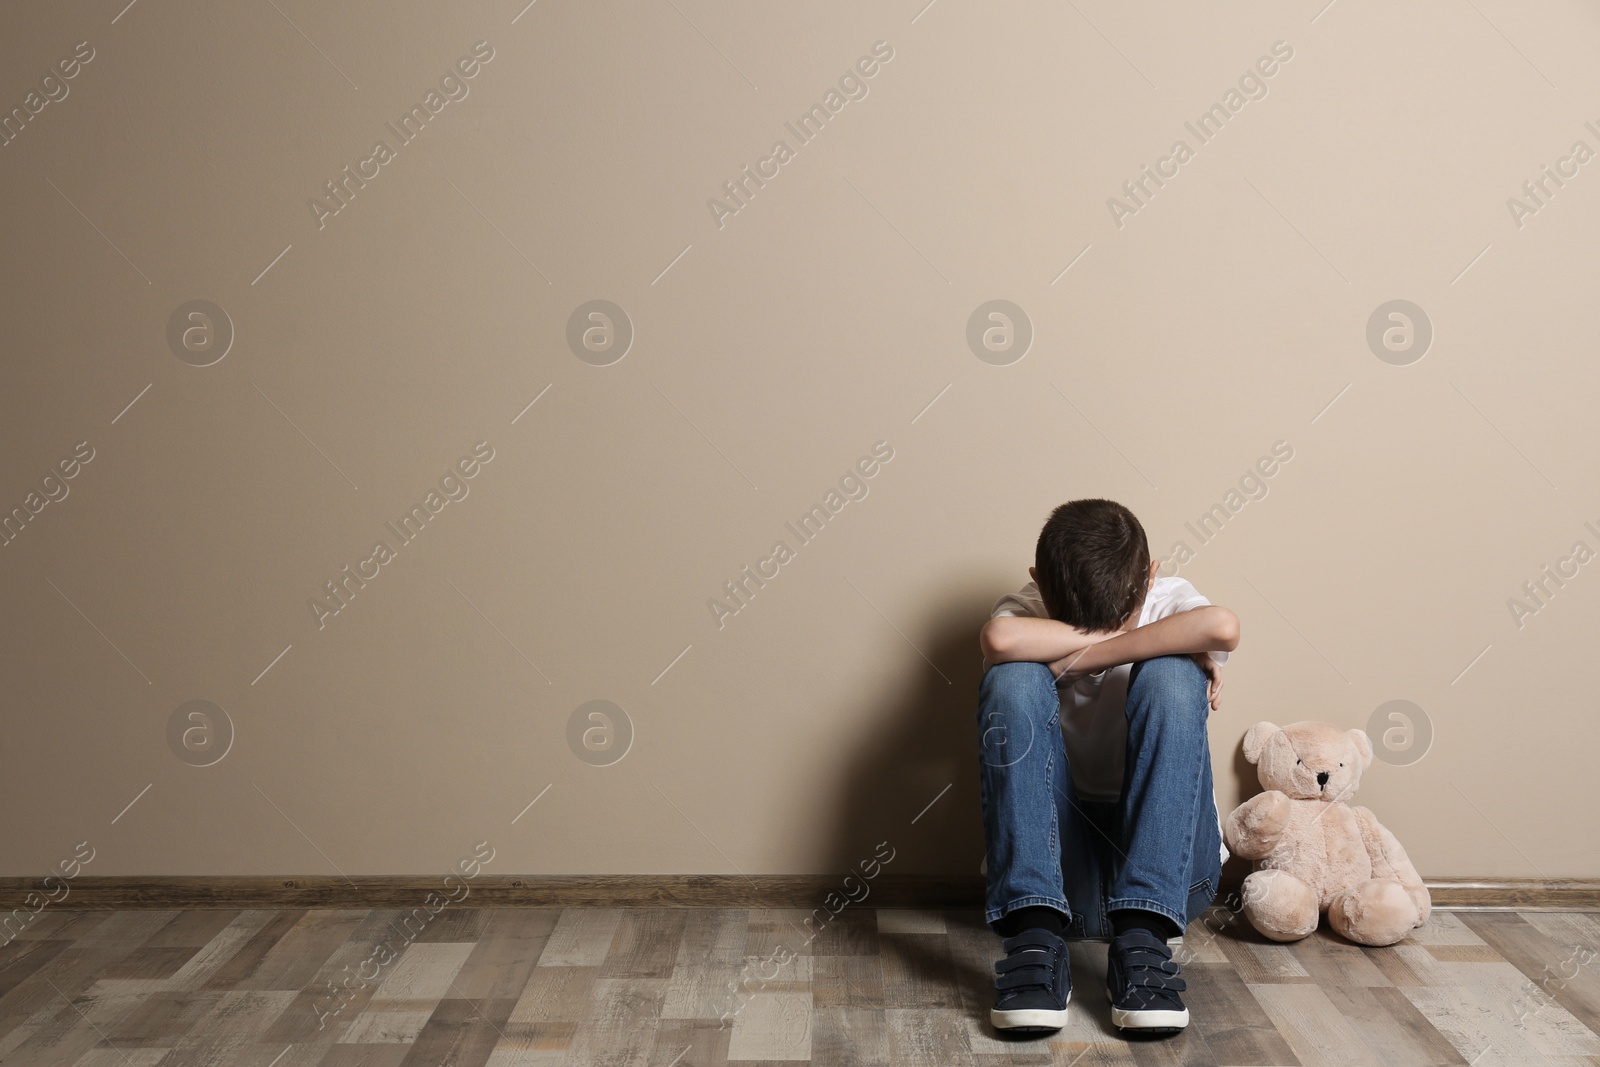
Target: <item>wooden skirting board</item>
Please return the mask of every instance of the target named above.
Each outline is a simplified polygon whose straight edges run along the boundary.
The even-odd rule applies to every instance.
[[[73,909],[316,908],[409,908],[419,906],[433,893],[459,907],[658,907],[813,908],[825,903],[835,912],[843,899],[854,905],[933,909],[981,907],[984,881],[976,876],[884,875],[870,881],[815,875],[675,875],[489,876],[446,881],[440,876],[332,876],[238,877],[216,876],[119,877],[81,875],[73,880],[0,877],[0,913],[53,907]],[[1459,910],[1600,910],[1600,879],[1549,880],[1456,878],[1427,881],[1435,907]],[[1217,903],[1223,904],[1237,885],[1225,885]]]

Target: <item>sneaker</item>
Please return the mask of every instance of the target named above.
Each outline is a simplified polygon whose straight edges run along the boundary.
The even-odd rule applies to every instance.
[[[1108,996],[1112,1004],[1112,1020],[1118,1028],[1152,1034],[1174,1034],[1188,1026],[1189,1014],[1178,993],[1187,988],[1167,943],[1144,930],[1134,928],[1113,939],[1108,952],[1107,975]]]
[[[997,975],[995,1005],[990,1014],[991,1023],[998,1029],[1016,1033],[1059,1031],[1066,1023],[1071,990],[1070,960],[1066,941],[1047,930],[1034,927],[1002,941],[1006,957],[993,965]]]

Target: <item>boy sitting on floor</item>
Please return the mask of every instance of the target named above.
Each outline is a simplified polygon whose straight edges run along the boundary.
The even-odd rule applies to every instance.
[[[991,1022],[1010,1032],[1053,1031],[1066,1024],[1071,981],[1066,939],[1109,939],[1107,982],[1114,1024],[1125,1030],[1172,1035],[1188,1024],[1188,1012],[1179,995],[1186,987],[1167,942],[1212,903],[1226,856],[1213,789],[1206,721],[1221,688],[1220,668],[1239,641],[1239,623],[1232,611],[1212,604],[1183,578],[1157,576],[1143,528],[1130,510],[1110,500],[1082,499],[1056,507],[1039,536],[1029,585],[1000,599],[979,635],[986,671],[979,690],[980,783],[986,841],[986,922],[1004,939]]]

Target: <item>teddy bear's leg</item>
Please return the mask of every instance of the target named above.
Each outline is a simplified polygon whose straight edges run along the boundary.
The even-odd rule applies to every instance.
[[[1426,886],[1403,848],[1391,832],[1379,822],[1369,809],[1359,807],[1355,809],[1372,862],[1372,877],[1383,879],[1393,878],[1403,886],[1418,909],[1417,925],[1426,921],[1431,911],[1431,898]]]
[[[1316,929],[1319,919],[1317,895],[1310,886],[1297,877],[1282,870],[1269,867],[1246,876],[1242,888],[1244,914],[1257,930],[1272,940],[1286,942],[1302,939]]]
[[[1386,946],[1400,941],[1419,921],[1418,908],[1405,887],[1393,879],[1369,879],[1356,885],[1333,900],[1328,909],[1329,924],[1337,932],[1352,942],[1369,946]]]

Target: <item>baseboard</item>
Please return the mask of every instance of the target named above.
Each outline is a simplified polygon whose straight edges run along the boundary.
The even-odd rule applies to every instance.
[[[471,907],[662,907],[811,908],[827,904],[837,911],[841,901],[876,907],[957,908],[982,905],[983,878],[882,874],[874,879],[833,875],[572,875],[552,876],[480,875],[471,879],[453,878],[448,886],[441,876],[254,876],[250,877],[196,876],[146,877],[80,876],[67,884],[68,894],[49,906],[74,909],[195,908],[409,908],[420,906],[430,893],[456,898],[464,881],[469,893],[455,905]],[[0,913],[23,906],[28,893],[48,895],[40,878],[0,878]],[[54,895],[61,897],[61,880],[53,879]]]
[[[1459,879],[1426,880],[1435,907],[1451,910],[1585,911],[1600,910],[1600,879]]]
[[[72,880],[11,877],[0,878],[0,913],[49,907],[70,909],[405,908],[420,906],[432,892],[469,907],[633,907],[840,908],[843,900],[857,906],[939,909],[982,907],[984,884],[980,876],[884,875],[872,880],[819,875],[646,875],[542,876],[482,875],[466,881],[468,896],[460,899],[459,881],[446,886],[440,876],[146,877],[80,876]],[[1510,879],[1454,878],[1427,881],[1435,908],[1449,910],[1600,910],[1600,879]],[[1219,903],[1238,886],[1224,884]]]

